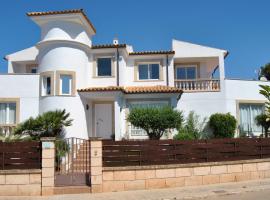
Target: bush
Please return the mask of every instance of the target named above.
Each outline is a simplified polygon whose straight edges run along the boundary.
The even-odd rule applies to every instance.
[[[205,134],[203,133],[206,122],[206,118],[205,118],[202,120],[201,120],[199,115],[198,115],[193,111],[191,111],[188,115],[183,126],[178,129],[178,134],[174,136],[174,139],[179,140],[186,140],[184,139],[190,140],[195,139],[199,139],[203,138]]]
[[[145,108],[133,108],[130,113],[127,119],[133,126],[140,128],[146,131],[147,134],[150,140],[159,140],[165,132],[166,130],[171,129],[179,128],[180,127],[183,120],[182,112],[175,110],[168,106],[160,108],[149,107]]]
[[[230,113],[224,114],[220,113],[216,113],[216,114],[211,115],[209,121],[209,125],[213,132],[214,137],[217,138],[232,138],[234,137],[234,133],[236,129],[236,126],[237,122],[234,116],[233,117]]]
[[[32,117],[22,123],[21,123],[15,128],[14,133],[18,135],[28,135],[33,139],[37,140],[41,137],[52,137],[63,138],[64,134],[64,127],[71,126],[73,120],[68,118],[71,115],[64,110],[55,110],[57,111],[52,111],[46,112],[41,115],[37,116],[36,118],[32,118]]]

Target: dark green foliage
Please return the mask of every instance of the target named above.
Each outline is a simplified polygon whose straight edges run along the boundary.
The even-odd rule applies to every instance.
[[[216,114],[211,115],[209,121],[209,125],[213,132],[214,137],[217,138],[232,138],[234,137],[234,133],[236,129],[236,126],[237,122],[234,116],[233,117],[230,113],[224,114],[220,113],[216,113]]]
[[[270,80],[270,63],[268,63],[266,64],[260,68],[259,80],[260,78],[260,77],[264,76],[267,80]]]
[[[166,130],[171,129],[179,128],[181,126],[183,119],[182,112],[175,110],[168,106],[160,108],[149,107],[145,108],[133,108],[130,113],[127,119],[131,124],[139,128],[140,128],[144,129],[151,140],[159,140],[165,132]]]
[[[258,126],[262,126],[264,129],[265,137],[268,137],[268,131],[270,127],[270,120],[269,120],[267,115],[263,113],[264,114],[261,114],[257,116],[256,115],[255,121],[256,119],[256,123]]]
[[[15,129],[14,132],[16,134],[26,134],[30,136],[30,137],[34,139],[38,139],[41,137],[55,137],[59,138],[63,137],[64,133],[64,127],[67,127],[72,125],[72,119],[69,119],[70,114],[68,112],[67,114],[65,110],[58,110],[54,111],[50,111],[38,116],[35,118],[30,118],[24,122],[19,124]]]

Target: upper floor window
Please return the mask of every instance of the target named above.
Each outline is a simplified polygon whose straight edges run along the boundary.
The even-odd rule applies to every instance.
[[[155,63],[151,64],[139,64],[138,67],[138,79],[141,80],[158,80],[160,77],[160,73],[159,68],[160,68],[159,64]]]
[[[112,76],[112,59],[110,58],[98,58],[97,61],[97,76]]]
[[[195,65],[178,65],[180,66],[176,66],[176,79],[196,79],[197,75],[197,66]]]
[[[52,93],[51,88],[51,83],[52,81],[50,76],[44,76],[43,79],[42,83],[43,81],[43,94],[44,96],[49,95],[51,95],[51,91]]]
[[[0,124],[3,125],[12,125],[16,124],[17,120],[16,113],[17,103],[12,101],[10,102],[0,102]]]
[[[33,74],[37,73],[37,65],[35,64],[30,64],[26,65],[26,73],[35,73]]]
[[[56,82],[57,86],[56,93],[58,95],[74,95],[75,93],[75,72],[71,71],[56,71]]]
[[[61,94],[66,95],[71,95],[72,83],[72,76],[70,75],[60,75],[60,82]]]
[[[41,96],[48,96],[53,95],[54,91],[54,73],[52,72],[45,72],[41,73]]]

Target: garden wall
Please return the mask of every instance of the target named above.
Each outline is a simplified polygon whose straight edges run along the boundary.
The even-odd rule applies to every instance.
[[[244,181],[267,178],[270,178],[270,159],[259,159],[255,160],[230,161],[220,162],[213,162],[205,163],[187,164],[165,165],[140,166],[136,167],[107,167],[103,168],[102,183],[102,192],[111,192],[131,190],[151,189],[162,188],[176,187],[193,186],[213,184]]]
[[[32,169],[30,170],[0,170],[0,196],[11,196],[19,195],[17,196],[41,195],[41,170],[39,169]]]

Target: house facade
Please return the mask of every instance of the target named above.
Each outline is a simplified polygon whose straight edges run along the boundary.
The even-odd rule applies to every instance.
[[[147,137],[143,131],[129,124],[126,119],[131,109],[135,107],[145,107],[152,106],[157,107],[169,105],[184,112],[184,114],[194,111],[203,117],[208,117],[212,114],[218,112],[225,113],[229,112],[237,118],[240,130],[256,134],[261,133],[261,128],[256,126],[253,117],[262,112],[265,100],[259,93],[259,84],[270,84],[266,82],[255,81],[231,80],[225,78],[225,71],[224,60],[229,53],[225,50],[213,48],[172,39],[172,50],[136,52],[131,45],[117,43],[119,40],[113,40],[112,44],[98,45],[92,43],[92,38],[96,33],[94,26],[82,10],[68,10],[66,11],[40,12],[26,13],[41,29],[41,39],[32,47],[4,56],[8,63],[8,74],[0,74],[0,130],[4,133],[9,133],[14,126],[32,116],[34,117],[47,111],[59,109],[66,109],[74,120],[72,126],[66,129],[66,137],[73,137],[82,138],[95,137],[110,138],[114,135],[116,140],[127,139],[141,139]],[[170,133],[165,137],[171,137]]]

